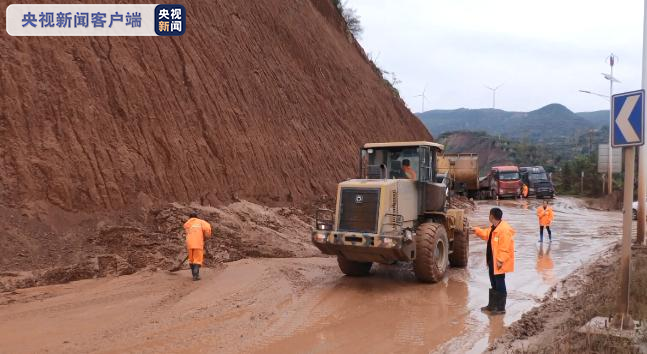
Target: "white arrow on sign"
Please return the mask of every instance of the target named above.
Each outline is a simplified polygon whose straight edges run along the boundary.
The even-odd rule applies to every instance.
[[[625,139],[628,143],[641,141],[639,137],[629,121],[629,117],[635,107],[640,96],[638,95],[634,95],[627,97],[616,119],[616,123],[619,128]]]

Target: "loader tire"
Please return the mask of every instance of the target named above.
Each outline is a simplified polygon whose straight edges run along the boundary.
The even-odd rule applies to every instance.
[[[445,227],[441,224],[428,221],[419,226],[416,233],[416,255],[413,266],[415,275],[419,281],[427,283],[434,283],[442,280],[447,270],[448,256],[448,239]]]
[[[338,264],[340,269],[345,275],[352,276],[365,276],[369,275],[372,264],[371,262],[357,262],[346,259],[343,255],[339,254],[337,257]]]
[[[467,218],[463,218],[463,230],[455,231],[453,245],[453,252],[449,256],[449,262],[452,267],[459,267],[463,268],[467,266],[468,262],[469,252],[469,228]]]

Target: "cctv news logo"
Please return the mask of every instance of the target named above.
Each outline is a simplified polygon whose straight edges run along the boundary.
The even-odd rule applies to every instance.
[[[179,4],[11,4],[6,9],[6,32],[13,36],[180,36],[185,33],[187,12],[184,6]]]
[[[164,36],[179,36],[185,33],[186,27],[186,11],[183,5],[176,4],[174,5],[157,5],[155,9],[155,30],[157,35]]]

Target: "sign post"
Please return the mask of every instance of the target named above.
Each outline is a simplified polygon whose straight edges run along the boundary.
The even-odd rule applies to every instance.
[[[639,90],[612,96],[612,108],[611,113],[613,118],[612,133],[612,147],[623,147],[625,163],[624,181],[623,220],[623,232],[621,253],[620,282],[620,287],[617,302],[617,309],[612,324],[615,328],[626,329],[634,329],[634,323],[629,313],[630,263],[631,259],[632,209],[634,186],[635,153],[636,147],[644,144],[644,121],[645,103],[644,90]]]
[[[637,195],[638,199],[637,222],[637,236],[636,243],[640,245],[644,244],[645,234],[645,228],[647,217],[645,212],[647,195],[647,146],[643,145],[639,148],[638,181],[638,191]],[[643,22],[643,45],[642,52],[643,56],[642,67],[642,86],[643,91],[647,85],[647,1],[645,1],[643,8],[644,13]]]

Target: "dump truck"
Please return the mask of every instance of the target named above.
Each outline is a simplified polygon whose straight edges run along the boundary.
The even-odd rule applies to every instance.
[[[315,224],[311,236],[313,244],[325,254],[337,256],[338,265],[343,273],[350,276],[368,276],[373,263],[390,264],[397,262],[412,262],[415,275],[420,282],[439,282],[444,276],[448,266],[464,267],[468,264],[469,242],[469,225],[462,209],[451,209],[448,204],[449,186],[445,183],[437,183],[437,158],[444,148],[441,144],[423,141],[407,142],[367,143],[360,150],[359,177],[338,183],[335,210],[318,209],[315,215]]]
[[[520,179],[519,168],[516,166],[493,166],[487,176],[479,178],[479,185],[480,189],[479,193],[480,199],[486,199],[490,198],[495,199],[500,199],[506,197],[511,197],[518,198],[521,194],[521,188],[522,184]]]
[[[446,153],[438,156],[437,169],[437,173],[443,176],[447,176],[451,183],[450,187],[455,193],[467,196],[471,198],[475,198],[479,190],[479,171],[478,154],[474,153],[458,153],[450,154]]]
[[[528,195],[538,198],[554,198],[555,190],[552,182],[547,175],[543,167],[544,166],[530,166],[528,167],[520,167],[520,174],[522,182],[528,186]]]

